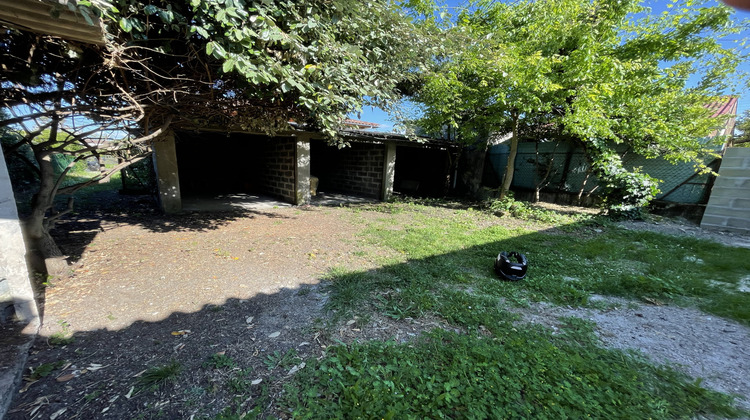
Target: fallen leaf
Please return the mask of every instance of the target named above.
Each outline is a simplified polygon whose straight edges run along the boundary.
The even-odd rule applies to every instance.
[[[348,326],[353,324],[357,321],[353,319],[348,321],[347,321],[346,325]]]
[[[262,379],[256,379],[251,382],[252,385],[256,385],[262,382]]]
[[[246,318],[246,323],[248,324],[252,323],[253,319],[254,321],[254,316],[250,316]]]
[[[70,373],[58,377],[55,379],[59,382],[66,382],[71,380],[75,378],[76,376],[75,374]]]
[[[128,392],[125,396],[126,399],[130,399],[131,398],[134,391],[134,386],[131,386],[130,390]]]
[[[287,376],[292,375],[294,374],[305,367],[307,363],[303,362],[293,367],[288,371]]]
[[[270,338],[276,338],[280,336],[280,331],[279,333],[278,331],[273,333],[268,336]]]
[[[298,348],[299,347],[310,345],[310,343],[308,342],[300,342],[302,343],[298,344]]]
[[[66,409],[68,408],[63,408],[50,415],[50,420],[54,420],[68,410]]]

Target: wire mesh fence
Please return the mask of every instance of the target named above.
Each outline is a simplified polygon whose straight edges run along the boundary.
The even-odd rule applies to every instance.
[[[123,187],[121,192],[128,194],[150,194],[155,193],[157,189],[156,176],[152,159],[143,159],[121,170],[121,176]]]

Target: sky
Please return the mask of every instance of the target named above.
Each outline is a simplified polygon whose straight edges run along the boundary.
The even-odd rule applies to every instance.
[[[378,131],[388,132],[393,130],[394,122],[389,114],[379,109],[366,106],[360,114],[353,113],[348,116],[351,118],[380,124]],[[740,115],[746,110],[750,109],[750,90],[746,87],[744,91],[740,93],[738,101],[738,109],[737,114]],[[664,11],[668,10],[666,5],[672,2],[666,0],[645,0],[643,4],[648,7],[651,7],[654,14],[659,14]],[[746,37],[750,38],[750,33],[739,34],[730,39],[720,40],[727,46],[733,45],[734,41]],[[738,21],[750,19],[750,12],[737,10],[733,18]],[[738,71],[750,73],[750,62],[747,61],[740,65]],[[460,5],[464,1],[460,0],[449,0],[446,2],[449,7],[455,7]],[[713,0],[708,4],[719,4],[720,0]]]

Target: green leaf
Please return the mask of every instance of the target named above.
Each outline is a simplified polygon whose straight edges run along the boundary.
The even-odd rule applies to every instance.
[[[233,58],[229,58],[223,63],[222,70],[226,73],[231,72],[234,68],[236,64],[236,62]]]
[[[128,18],[124,17],[122,17],[119,22],[120,27],[124,32],[128,33],[132,31],[132,24]]]
[[[205,28],[201,26],[193,26],[191,29],[195,32],[196,32],[201,36],[206,39],[209,39],[209,35]],[[213,51],[213,47],[211,46],[209,51],[209,46],[207,45],[206,49],[206,53],[211,56],[211,51]]]

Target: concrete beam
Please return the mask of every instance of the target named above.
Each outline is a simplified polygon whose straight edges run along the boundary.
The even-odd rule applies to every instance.
[[[387,141],[385,144],[385,153],[383,173],[383,178],[381,196],[380,198],[384,201],[390,200],[393,194],[393,189],[395,174],[396,152],[396,143],[393,141]]]
[[[182,208],[182,204],[179,180],[178,166],[174,133],[170,130],[165,134],[153,141],[153,157],[159,193],[159,198],[162,211],[168,214],[181,212]]]
[[[310,166],[311,162],[310,153],[310,134],[300,134],[297,139],[296,144],[295,186],[295,205],[300,205],[309,204],[311,200],[310,174]]]

